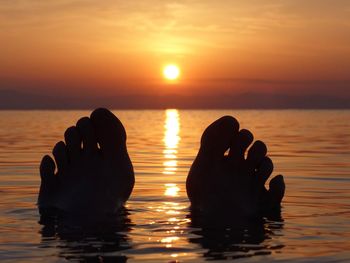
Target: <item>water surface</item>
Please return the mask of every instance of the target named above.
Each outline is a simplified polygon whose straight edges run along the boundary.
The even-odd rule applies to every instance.
[[[120,111],[114,111],[124,124],[128,134],[128,147],[136,175],[136,185],[127,206],[129,213],[124,224],[115,229],[96,234],[86,233],[73,234],[38,224],[39,216],[35,205],[39,184],[38,165],[42,156],[50,152],[54,144],[63,138],[64,130],[75,123],[78,118],[90,113],[86,111],[0,111],[0,258],[2,262],[75,261],[93,260],[120,262],[148,261],[153,262],[199,262],[209,260],[219,261],[236,260],[240,262],[272,261],[285,262],[350,262],[350,256],[350,111],[302,111],[290,110],[274,111],[234,110],[206,110],[200,111],[174,110]],[[207,230],[192,224],[189,214],[189,203],[186,195],[185,182],[188,171],[198,149],[201,133],[207,125],[222,115],[232,115],[239,119],[242,127],[250,129],[256,137],[265,141],[275,165],[275,174],[280,173],[284,175],[287,189],[282,212],[283,220],[268,221],[261,225],[241,230],[228,229]]]

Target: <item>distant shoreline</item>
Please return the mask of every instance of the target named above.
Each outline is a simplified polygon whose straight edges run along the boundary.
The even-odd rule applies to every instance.
[[[156,108],[119,108],[109,107],[110,110],[133,111],[137,111],[154,110],[156,111],[161,110],[174,109],[178,110],[199,111],[216,111],[214,110],[220,111],[229,110],[252,111],[262,110],[263,111],[272,111],[276,110],[287,111],[343,111],[342,110],[346,111],[350,110],[350,107],[346,108],[182,108],[178,107]],[[0,111],[81,111],[85,111],[92,110],[98,107],[87,107],[85,108],[0,108]]]
[[[77,110],[92,109],[100,107],[104,107],[112,109],[166,109],[170,108],[183,109],[196,109],[200,110],[207,109],[252,109],[261,110],[265,109],[269,110],[286,109],[350,109],[350,98],[345,96],[341,97],[336,96],[334,97],[314,94],[304,95],[295,95],[279,93],[258,93],[248,92],[236,94],[215,94],[211,95],[205,94],[180,95],[176,94],[160,95],[141,94],[127,95],[112,95],[114,96],[98,95],[95,96],[83,94],[79,96],[68,94],[55,95],[28,93],[16,90],[0,90],[0,109],[11,110],[50,110]]]

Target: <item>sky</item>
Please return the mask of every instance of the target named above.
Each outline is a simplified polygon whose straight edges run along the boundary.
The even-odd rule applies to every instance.
[[[35,0],[0,0],[0,90],[59,96],[121,96],[144,95],[148,97],[177,95],[191,97],[200,96],[235,96],[245,93],[282,94],[302,96],[317,96],[350,98],[350,0],[257,0],[235,1],[188,0],[176,1],[154,0],[137,1],[131,0],[63,0],[57,1]],[[178,65],[181,71],[180,78],[173,83],[165,80],[162,74],[163,67],[170,63]]]

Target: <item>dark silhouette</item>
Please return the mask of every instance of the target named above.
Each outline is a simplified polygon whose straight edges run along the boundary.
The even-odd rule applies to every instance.
[[[248,218],[255,217],[276,211],[279,211],[281,201],[284,195],[285,189],[284,181],[281,175],[277,176],[270,181],[270,187],[268,191],[265,187],[265,183],[273,171],[273,164],[270,158],[266,156],[267,152],[267,146],[261,141],[256,141],[249,150],[245,159],[245,154],[246,150],[253,141],[253,136],[250,131],[243,129],[239,131],[239,123],[232,117],[228,116],[224,116],[207,127],[202,136],[199,152],[191,168],[186,182],[187,192],[192,205],[192,209],[197,210],[205,214],[217,214],[223,211],[227,214],[232,213],[237,217]],[[227,155],[224,153],[229,150]]]
[[[115,213],[119,210],[130,195],[134,185],[134,174],[132,165],[126,147],[126,133],[122,124],[116,116],[106,109],[98,109],[91,113],[90,118],[86,117],[80,119],[75,126],[68,128],[65,133],[65,143],[61,141],[57,143],[52,152],[56,162],[57,172],[55,175],[55,162],[47,155],[43,157],[40,168],[41,180],[41,185],[38,200],[38,204],[39,210],[42,215],[57,210],[64,213],[80,215],[84,214],[93,215],[97,217]]]
[[[94,215],[98,219],[103,216],[117,213],[121,208],[130,195],[134,184],[134,175],[132,165],[127,152],[126,143],[126,133],[122,124],[109,110],[100,108],[94,111],[89,118],[85,117],[80,119],[75,126],[68,128],[65,133],[65,142],[58,142],[53,150],[56,163],[49,156],[45,155],[40,166],[41,182],[38,204],[41,215],[48,215],[58,213],[72,215]],[[191,168],[187,181],[187,192],[191,202],[191,207],[204,215],[209,214],[215,215],[220,219],[220,213],[234,214],[236,219],[240,218],[244,219],[257,217],[279,211],[285,188],[282,175],[272,179],[270,183],[270,189],[266,190],[264,186],[273,169],[272,161],[266,156],[267,150],[265,144],[260,141],[256,141],[248,152],[247,158],[244,157],[245,152],[253,140],[253,135],[247,130],[239,130],[239,124],[233,117],[225,116],[216,121],[205,130],[202,137],[200,150]],[[223,154],[229,149],[228,156]],[[55,165],[58,171],[55,174]]]

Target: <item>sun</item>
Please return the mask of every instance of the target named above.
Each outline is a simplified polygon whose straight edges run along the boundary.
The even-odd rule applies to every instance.
[[[175,80],[179,78],[180,74],[180,70],[178,66],[173,64],[169,64],[164,67],[163,72],[164,78],[168,80]]]

